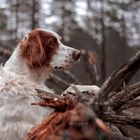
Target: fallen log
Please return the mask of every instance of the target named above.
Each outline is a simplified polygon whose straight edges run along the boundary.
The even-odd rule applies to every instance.
[[[140,52],[139,52],[125,64],[118,69],[105,81],[101,87],[99,98],[94,102],[89,102],[93,97],[91,96],[87,98],[87,94],[82,94],[77,91],[76,95],[68,94],[65,96],[51,96],[43,97],[44,102],[38,103],[33,103],[33,105],[37,105],[53,107],[56,111],[46,118],[29,132],[25,140],[61,140],[66,139],[79,140],[83,139],[92,140],[101,140],[105,138],[112,140],[134,140],[134,137],[130,137],[124,130],[122,133],[122,126],[127,125],[133,126],[139,129],[140,127],[140,116],[137,114],[133,115],[125,113],[122,111],[130,107],[139,106],[140,86],[140,82],[134,84],[128,87],[127,84],[132,77],[140,67]],[[85,97],[86,101],[81,100],[81,97]],[[125,82],[126,87],[123,87]]]

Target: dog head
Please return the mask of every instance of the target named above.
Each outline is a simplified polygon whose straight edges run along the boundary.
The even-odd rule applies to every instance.
[[[19,43],[20,49],[20,54],[22,58],[27,63],[28,67],[33,68],[38,68],[46,66],[51,68],[53,70],[59,70],[68,68],[72,66],[80,59],[80,51],[77,50],[73,48],[69,47],[65,45],[61,42],[61,37],[56,33],[48,30],[42,29],[36,29],[25,35],[25,36],[21,42]]]

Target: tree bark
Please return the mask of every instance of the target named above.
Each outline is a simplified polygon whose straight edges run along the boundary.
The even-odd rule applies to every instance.
[[[127,84],[135,73],[139,70],[140,66],[140,50],[135,56],[130,59],[127,63],[123,65],[118,69],[111,74],[105,81],[101,87],[101,93],[104,93],[100,95],[103,96],[103,97],[105,101],[111,92],[115,92],[120,91],[123,86],[123,84],[127,85]]]

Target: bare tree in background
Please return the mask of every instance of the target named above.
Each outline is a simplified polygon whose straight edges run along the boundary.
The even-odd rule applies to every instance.
[[[51,3],[51,14],[56,16],[60,19],[59,23],[59,27],[58,28],[56,22],[54,26],[56,26],[58,31],[59,31],[60,36],[61,35],[65,42],[69,41],[70,39],[70,34],[72,29],[75,25],[75,19],[74,21],[75,15],[75,1],[73,0],[53,0]]]
[[[105,27],[104,22],[105,18],[104,1],[105,0],[95,0],[94,2],[98,3],[99,2],[101,6],[97,8],[94,7],[93,5],[94,5],[93,1],[89,0],[86,1],[87,5],[87,12],[86,19],[85,23],[87,24],[86,28],[87,32],[97,39],[98,45],[99,43],[100,51],[100,81],[101,83],[105,80],[107,72],[106,67],[106,42]]]
[[[101,39],[102,37],[101,42],[101,67],[100,69],[101,73],[101,82],[105,82],[104,81],[106,77],[106,41],[105,32],[104,17],[104,0],[100,0],[101,4],[101,20],[100,18],[101,24]]]
[[[31,20],[32,18],[31,22],[32,20],[31,25],[31,29],[34,29],[35,27],[35,21],[36,23],[35,17],[36,5],[36,0],[32,0],[32,9]]]
[[[31,18],[32,19],[31,22],[31,29],[33,29],[39,26],[38,25],[37,15],[39,12],[39,2],[36,0],[32,0],[32,5]]]
[[[14,1],[16,2],[15,5],[15,21],[16,19],[15,23],[16,21],[15,25],[16,23],[15,34],[15,38],[17,41],[18,36],[17,38],[18,34],[18,29],[19,19],[18,15],[19,11],[19,1],[18,0]]]

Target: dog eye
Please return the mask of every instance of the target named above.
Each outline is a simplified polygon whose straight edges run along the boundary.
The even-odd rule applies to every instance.
[[[49,38],[48,45],[51,47],[57,47],[58,45],[57,39],[55,38],[51,38],[50,40]]]

